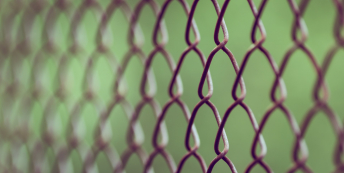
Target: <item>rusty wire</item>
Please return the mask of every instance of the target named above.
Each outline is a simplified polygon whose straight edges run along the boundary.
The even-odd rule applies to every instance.
[[[271,114],[279,109],[283,112],[294,136],[294,146],[292,156],[293,164],[287,172],[295,172],[299,170],[306,172],[314,172],[307,164],[308,156],[307,144],[304,139],[307,129],[315,114],[321,111],[325,113],[333,127],[337,140],[333,160],[335,167],[334,172],[344,172],[344,163],[342,159],[344,143],[344,131],[340,119],[328,104],[329,90],[324,78],[334,56],[344,46],[344,38],[341,31],[344,25],[344,1],[333,0],[337,15],[334,27],[334,37],[336,41],[327,54],[322,64],[318,63],[305,42],[308,37],[307,29],[303,16],[308,4],[309,0],[301,0],[299,4],[292,0],[287,0],[294,15],[291,36],[293,44],[286,52],[279,67],[263,43],[266,38],[266,32],[261,18],[268,0],[262,0],[257,7],[252,0],[246,0],[254,17],[251,33],[251,45],[239,65],[234,55],[226,45],[229,40],[228,32],[224,16],[231,0],[226,0],[221,5],[215,0],[211,0],[218,17],[214,30],[214,40],[215,46],[209,55],[205,55],[197,46],[200,42],[200,34],[194,16],[199,0],[194,0],[190,7],[186,0],[178,0],[187,18],[185,26],[185,41],[187,46],[176,62],[165,46],[168,42],[168,35],[164,21],[164,15],[173,0],[165,0],[161,6],[154,0],[140,0],[132,9],[127,0],[112,0],[104,9],[98,0],[84,0],[78,5],[68,0],[56,0],[52,2],[44,0],[34,0],[30,1],[14,0],[7,2],[0,1],[1,10],[8,9],[2,15],[1,33],[2,31],[0,66],[3,73],[6,69],[4,64],[8,60],[10,77],[6,79],[4,73],[0,74],[0,87],[2,91],[1,120],[0,132],[1,136],[0,146],[11,144],[10,150],[1,153],[4,158],[0,164],[0,171],[5,172],[20,172],[17,153],[23,145],[29,152],[29,172],[73,172],[73,168],[69,167],[71,152],[75,151],[81,156],[83,172],[97,172],[96,157],[103,152],[111,164],[113,172],[124,172],[128,161],[132,155],[138,155],[143,167],[143,172],[154,172],[152,164],[157,155],[161,155],[171,172],[181,172],[187,160],[192,157],[196,158],[203,172],[211,172],[216,164],[222,160],[228,165],[228,172],[237,172],[235,164],[227,153],[230,149],[227,135],[224,128],[233,109],[239,106],[246,112],[255,133],[251,149],[252,161],[248,164],[246,172],[250,172],[256,166],[260,166],[267,172],[274,172],[264,159],[268,151],[262,132]],[[287,90],[282,77],[291,55],[300,49],[309,59],[318,77],[313,91],[313,105],[299,125],[291,111],[284,103],[287,96]],[[268,61],[275,77],[270,96],[272,104],[265,112],[261,122],[257,122],[255,115],[248,105],[244,102],[246,91],[243,74],[251,56],[254,51],[260,51]],[[223,51],[231,62],[236,74],[232,89],[233,102],[222,116],[215,105],[210,100],[214,91],[211,75],[209,70],[214,57],[219,51]],[[164,120],[168,111],[173,104],[178,105],[188,125],[185,134],[185,155],[181,158],[173,158],[167,149],[168,135]],[[218,129],[214,143],[214,151],[217,155],[210,163],[206,163],[199,151],[200,139],[194,122],[202,105],[208,107],[212,110]],[[188,105],[180,98],[183,94],[183,86],[180,74],[184,60],[190,52],[196,53],[203,66],[203,70],[198,89],[199,102],[195,105]],[[108,30],[112,15],[118,10],[122,11],[129,24],[127,42],[129,49],[121,61],[116,58],[110,44],[106,41],[111,35]],[[129,121],[127,131],[127,147],[123,153],[117,153],[116,148],[111,142],[112,134],[108,127],[111,111],[118,106],[123,109]],[[95,90],[94,67],[99,58],[105,58],[115,75],[111,100],[107,102],[99,98]],[[156,84],[152,64],[157,54],[162,54],[172,74],[168,88],[169,100],[161,105],[156,98]],[[134,106],[128,100],[124,74],[129,62],[134,58],[140,58],[144,71],[140,79],[140,101]],[[96,48],[90,55],[85,54],[78,35],[83,17],[87,11],[92,11],[96,16],[97,30],[95,42]],[[82,93],[81,97],[75,100],[70,99],[70,92],[66,81],[72,58],[83,57],[81,63],[84,67]],[[144,38],[138,21],[144,6],[149,6],[155,16],[155,23],[153,31],[153,49],[146,55],[143,50]],[[80,122],[80,118],[86,104],[93,106],[97,112],[97,123],[93,141],[90,146],[86,145]],[[69,35],[71,43],[65,51],[55,41],[56,23],[60,15],[65,15],[70,22]],[[156,118],[153,136],[144,138],[139,119],[144,106],[151,107]],[[44,105],[40,134],[38,139],[33,139],[29,124],[35,101]],[[42,80],[50,57],[57,65],[57,73],[54,79],[54,88],[52,94],[47,93]],[[64,135],[60,133],[54,123],[59,105],[64,105],[70,110]],[[32,36],[32,25],[37,17],[44,19],[42,38],[42,46],[35,49],[31,43],[36,41]],[[29,86],[25,83],[22,68],[26,61],[30,62]],[[55,160],[53,165],[46,165],[44,159],[49,149],[53,150]],[[153,151],[147,151],[143,146],[143,140],[152,140]],[[19,31],[13,31],[15,27],[14,17],[20,17]],[[205,96],[202,91],[206,82],[208,90]],[[19,112],[14,112],[17,104],[21,107]],[[224,37],[219,39],[220,31]],[[46,100],[42,96],[49,94]],[[220,148],[221,139],[224,148]],[[256,152],[259,147],[260,153]]]

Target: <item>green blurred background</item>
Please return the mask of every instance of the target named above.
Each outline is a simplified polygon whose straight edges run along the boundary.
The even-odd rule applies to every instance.
[[[283,77],[287,87],[288,94],[285,104],[291,111],[296,119],[300,123],[308,110],[313,106],[312,91],[316,78],[316,74],[307,56],[298,50],[291,58]],[[319,64],[323,61],[327,51],[334,44],[333,29],[336,12],[335,6],[331,0],[311,0],[304,15],[304,19],[308,27],[309,37],[306,43],[315,56]],[[278,65],[287,51],[292,45],[291,34],[291,27],[294,16],[287,1],[269,1],[261,17],[266,29],[267,37],[264,45],[269,51]],[[247,87],[246,103],[252,109],[258,123],[271,104],[269,96],[274,79],[274,75],[264,55],[257,51],[252,54],[243,76]],[[291,153],[294,142],[294,138],[286,118],[282,112],[278,110],[273,113],[263,132],[268,150],[265,160],[276,173],[285,172],[292,164]],[[317,173],[330,172],[334,170],[332,159],[336,138],[330,123],[325,114],[319,113],[311,123],[305,138],[309,151],[309,158],[307,164]],[[243,172],[252,160],[250,153],[254,132],[247,115],[242,108],[237,107],[231,114],[225,127],[230,146],[227,156],[232,160],[239,172]],[[247,1],[241,0],[231,0],[224,17],[229,33],[229,40],[226,46],[231,50],[240,64],[251,43],[250,38],[251,29],[254,19]],[[69,71],[69,82],[71,102],[71,106],[82,97],[82,83],[86,59],[94,50],[96,46],[94,42],[98,23],[90,10],[84,17],[80,31],[80,36],[86,57],[73,58]],[[216,105],[222,117],[226,110],[233,102],[231,95],[232,86],[236,76],[229,58],[220,50],[215,56],[210,68],[214,86],[214,93],[210,100]],[[184,37],[187,17],[179,1],[173,1],[167,10],[165,17],[169,38],[166,48],[176,62],[187,47]],[[187,123],[182,112],[178,106],[173,105],[167,113],[165,120],[169,135],[169,143],[167,148],[177,164],[186,152],[184,141]],[[188,54],[180,72],[183,83],[184,92],[181,98],[188,106],[191,112],[199,100],[197,90],[202,72],[202,66],[197,55],[193,52]],[[217,16],[211,0],[201,0],[195,12],[195,19],[201,36],[201,40],[198,46],[206,57],[216,45],[213,40],[213,35]],[[208,165],[216,156],[213,148],[215,136],[217,132],[217,126],[213,113],[206,105],[199,109],[195,122],[201,141],[199,151]],[[344,94],[343,90],[344,82],[342,78],[344,59],[339,59],[344,55],[341,50],[335,57],[328,71],[326,78],[331,93],[329,104],[342,119],[344,113],[343,98]],[[128,50],[127,38],[129,26],[128,22],[122,12],[118,10],[112,17],[110,24],[112,35],[112,44],[111,49],[120,62]],[[157,83],[157,91],[156,98],[162,107],[169,99],[168,86],[172,75],[162,55],[157,55],[152,65]],[[126,149],[126,131],[129,123],[121,107],[116,107],[112,112],[109,119],[111,123],[113,135],[112,143],[120,154]],[[105,58],[101,58],[96,65],[97,91],[101,99],[107,104],[111,98],[111,90],[115,77]],[[125,78],[128,84],[128,91],[127,98],[134,107],[141,99],[139,89],[143,68],[137,57],[133,57],[125,74]],[[139,22],[145,37],[144,51],[147,55],[153,50],[152,33],[155,22],[155,18],[151,8],[145,6],[139,18]],[[140,115],[139,120],[144,131],[145,141],[143,145],[148,153],[153,151],[151,138],[155,124],[155,118],[150,107],[145,106]],[[92,104],[87,104],[82,110],[82,119],[85,125],[86,133],[85,142],[93,144],[93,134],[97,120],[96,110]],[[66,16],[60,16],[56,34],[62,51],[70,45],[68,33],[70,24]],[[40,124],[45,104],[35,102],[30,123],[37,139],[42,128]],[[53,58],[48,60],[49,66],[45,79],[46,97],[53,92],[57,66]],[[33,36],[34,40],[33,49],[38,50],[42,44],[41,34],[44,18],[40,18],[35,22]],[[70,110],[68,106],[60,106],[59,111],[62,141]],[[133,154],[126,167],[126,173],[141,172],[142,167],[137,156]],[[202,172],[196,160],[192,157],[185,164],[183,172],[192,173]],[[109,172],[111,167],[104,155],[100,154],[97,159],[98,172]],[[158,156],[154,161],[153,166],[156,173],[168,172],[168,168],[162,157]],[[71,157],[75,173],[80,171],[82,166],[75,151]],[[213,172],[230,172],[229,167],[221,160],[215,167]],[[29,78],[25,71],[29,72],[32,67],[29,59],[23,71],[23,78],[27,80],[27,86],[22,86],[29,88]],[[133,10],[139,0],[127,0]],[[49,150],[49,162],[54,163],[54,154]],[[104,8],[109,4],[111,0],[100,0]],[[256,166],[252,172],[265,172],[260,167]],[[255,0],[256,6],[262,1]],[[75,1],[73,5],[77,6],[80,2]],[[164,0],[158,0],[161,6]],[[193,0],[188,0],[190,6]],[[224,0],[219,0],[221,6]],[[16,20],[20,21],[21,15]]]

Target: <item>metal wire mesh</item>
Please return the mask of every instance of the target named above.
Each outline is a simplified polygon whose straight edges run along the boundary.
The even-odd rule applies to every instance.
[[[310,0],[301,0],[299,4],[294,0],[287,0],[294,17],[291,35],[293,43],[284,55],[279,66],[263,44],[267,35],[261,18],[268,0],[261,0],[258,5],[251,0],[247,0],[253,16],[251,35],[251,45],[240,64],[226,45],[229,40],[229,34],[224,16],[231,0],[226,0],[220,4],[215,0],[211,1],[217,14],[214,36],[215,46],[208,56],[198,47],[200,35],[194,16],[199,0],[192,1],[190,5],[184,0],[177,1],[183,9],[188,21],[181,27],[185,28],[185,42],[187,46],[176,62],[167,49],[168,35],[163,17],[173,0],[164,0],[161,6],[154,0],[141,0],[132,5],[130,0],[113,0],[102,6],[101,0],[82,0],[79,4],[69,0],[34,0],[28,1],[14,0],[10,1],[0,1],[2,22],[1,27],[0,61],[1,73],[0,79],[1,99],[1,119],[0,132],[1,157],[0,168],[2,172],[75,172],[77,165],[70,160],[74,151],[80,156],[82,172],[99,172],[96,160],[99,155],[104,154],[111,166],[111,172],[122,172],[126,170],[128,161],[133,155],[137,155],[142,166],[142,172],[154,172],[153,163],[157,157],[161,156],[171,172],[181,172],[189,159],[194,158],[203,172],[212,172],[213,168],[222,160],[229,166],[224,172],[238,172],[228,152],[230,151],[229,139],[224,128],[230,115],[236,107],[241,107],[246,113],[255,132],[252,140],[251,153],[252,161],[248,163],[245,172],[250,172],[259,165],[267,172],[274,172],[264,158],[268,152],[262,132],[271,114],[278,110],[283,112],[294,136],[292,155],[292,164],[287,172],[314,172],[307,164],[308,151],[304,136],[314,116],[319,112],[324,112],[329,120],[336,136],[337,142],[333,154],[334,172],[344,172],[344,164],[342,160],[344,141],[342,122],[329,105],[329,88],[325,81],[325,75],[334,56],[344,45],[342,30],[344,23],[344,1],[333,0],[336,12],[336,19],[333,29],[335,42],[322,63],[318,63],[314,55],[305,43],[309,35],[303,16]],[[305,52],[315,70],[317,78],[313,90],[313,105],[299,124],[285,102],[288,93],[283,80],[283,74],[291,56],[297,51]],[[271,86],[271,105],[264,114],[259,123],[249,106],[244,102],[246,91],[243,74],[254,51],[263,53],[274,73],[274,81]],[[230,104],[222,116],[215,105],[210,101],[214,91],[211,75],[209,70],[215,55],[220,51],[224,52],[231,62],[236,75],[231,91],[234,102]],[[185,142],[185,155],[181,158],[173,158],[167,148],[168,142],[168,133],[164,120],[172,105],[178,105],[187,123],[185,134]],[[188,105],[182,100],[183,86],[180,74],[185,58],[189,53],[196,53],[203,66],[203,72],[199,81],[198,93],[199,101],[196,105]],[[218,126],[216,137],[211,137],[203,140],[213,140],[216,157],[208,164],[199,151],[200,140],[195,124],[195,120],[201,107],[210,107]],[[121,59],[117,58],[113,50],[112,34],[109,28],[112,16],[118,10],[126,17],[128,25],[127,42],[129,49]],[[156,97],[157,84],[152,67],[153,61],[159,54],[167,63],[172,76],[168,87],[169,99],[164,103],[159,102]],[[110,115],[115,107],[121,107],[128,119],[128,129],[118,132],[126,135],[126,148],[122,153],[118,153],[115,146],[111,141],[114,133],[111,128]],[[125,74],[129,62],[136,57],[145,71],[136,77],[140,82],[140,101],[133,106],[128,99],[128,93]],[[143,50],[144,38],[138,21],[144,6],[149,6],[156,18],[152,33],[153,48],[147,55]],[[102,99],[98,93],[95,65],[103,58],[110,66],[113,74],[109,80],[112,84],[112,92],[105,91],[109,99]],[[90,54],[86,53],[81,32],[83,18],[89,10],[96,15],[96,37],[93,42],[95,48]],[[82,120],[82,115],[87,104],[95,108],[96,124],[90,146],[85,141],[85,126]],[[74,58],[81,62],[82,84],[80,97],[70,89],[68,78]],[[155,128],[152,136],[143,136],[143,131],[139,120],[145,106],[151,107],[156,120],[150,124]],[[65,34],[56,26],[61,15],[67,18],[69,27]],[[60,106],[66,107],[66,124],[58,124]],[[42,117],[34,118],[35,101],[42,105]],[[45,75],[53,65],[56,69],[55,77],[47,82]],[[152,140],[153,150],[147,152],[143,145],[143,140]],[[30,122],[38,120],[38,136],[34,135],[33,128]],[[22,147],[26,148],[28,154],[25,160],[20,153]],[[38,31],[36,26],[37,18],[41,18],[42,22]],[[48,155],[52,152],[53,161],[48,165]],[[63,40],[59,41],[60,37],[67,35],[70,42]]]

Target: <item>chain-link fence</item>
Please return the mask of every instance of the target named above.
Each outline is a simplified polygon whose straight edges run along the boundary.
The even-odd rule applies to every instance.
[[[342,62],[332,63],[335,57],[343,56],[340,51],[344,44],[342,33],[344,22],[344,0],[317,1],[318,5],[312,6],[313,1],[308,0],[277,2],[270,7],[267,0],[255,1],[251,0],[243,1],[156,0],[50,0],[1,0],[0,87],[1,92],[0,157],[0,172],[173,172],[344,172],[343,154],[344,136],[341,117],[343,104]],[[270,22],[272,37],[268,37],[264,24]],[[315,29],[308,33],[305,17]],[[284,74],[290,62],[293,68],[291,75]],[[304,16],[307,6],[313,11],[312,15]],[[271,12],[263,19],[265,8],[270,8]],[[283,117],[277,120],[270,120],[273,116]],[[311,137],[307,138],[306,132],[309,128]],[[306,42],[313,36],[319,39]],[[318,113],[323,119],[315,120]],[[329,69],[337,69],[328,75]],[[253,91],[252,98],[246,92]],[[315,49],[309,48],[310,43]]]

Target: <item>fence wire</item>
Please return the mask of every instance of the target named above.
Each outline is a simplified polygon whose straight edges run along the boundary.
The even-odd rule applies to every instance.
[[[111,165],[111,172],[125,172],[128,161],[133,155],[137,155],[144,172],[154,172],[152,165],[157,156],[162,156],[171,172],[182,172],[186,162],[191,158],[197,159],[202,172],[212,172],[214,166],[222,160],[229,166],[224,172],[238,172],[231,157],[228,153],[230,149],[228,138],[224,128],[233,109],[240,107],[245,110],[255,134],[252,140],[251,153],[252,160],[247,166],[245,172],[252,172],[253,168],[260,166],[267,172],[274,172],[264,158],[268,152],[262,133],[271,114],[278,110],[282,112],[291,128],[294,139],[292,154],[292,165],[287,172],[314,172],[307,163],[308,152],[305,135],[311,121],[318,112],[324,112],[332,125],[337,141],[333,153],[334,172],[344,172],[343,154],[344,140],[344,133],[341,120],[329,105],[329,88],[325,81],[326,74],[334,56],[344,45],[344,37],[342,33],[344,22],[344,1],[333,0],[336,12],[333,30],[335,42],[328,52],[322,63],[318,63],[314,55],[305,43],[308,37],[307,28],[303,16],[310,0],[302,0],[298,3],[294,0],[287,0],[294,17],[291,34],[293,44],[284,55],[281,64],[277,64],[267,48],[263,44],[266,39],[266,31],[261,17],[268,1],[263,0],[256,4],[251,0],[247,0],[253,16],[251,35],[251,44],[242,61],[238,62],[227,45],[229,35],[224,16],[231,1],[227,0],[220,4],[215,0],[211,0],[213,7],[208,7],[216,10],[217,16],[215,28],[214,35],[215,46],[208,56],[197,46],[200,42],[200,34],[194,16],[200,0],[193,0],[191,4],[184,0],[177,1],[183,9],[188,22],[179,27],[185,27],[185,42],[187,46],[176,62],[167,49],[168,35],[163,17],[173,0],[165,0],[161,6],[154,0],[140,0],[132,6],[130,0],[113,0],[104,6],[100,0],[83,0],[79,3],[69,0],[13,0],[0,1],[1,13],[1,23],[0,64],[1,114],[0,137],[1,159],[0,166],[1,172],[75,172],[76,165],[70,159],[73,152],[77,152],[81,159],[81,172],[99,172],[96,160],[103,153]],[[285,104],[287,90],[283,80],[283,74],[290,58],[297,50],[305,53],[316,73],[317,78],[313,90],[313,104],[303,119],[299,124],[290,110]],[[259,123],[249,106],[244,102],[246,91],[243,75],[253,51],[263,53],[274,73],[274,81],[271,86],[270,96],[272,105],[265,112]],[[231,91],[234,102],[230,104],[222,116],[211,99],[214,90],[211,75],[209,70],[215,55],[220,51],[224,52],[230,60],[236,75]],[[216,137],[213,143],[216,157],[207,164],[199,150],[200,139],[194,122],[201,107],[210,107],[218,126]],[[185,155],[181,158],[173,158],[171,153],[167,150],[168,140],[167,128],[164,121],[168,111],[172,105],[178,105],[187,123],[185,134]],[[180,74],[185,58],[189,53],[195,53],[204,67],[199,83],[198,92],[199,102],[195,105],[188,105],[182,100],[183,86]],[[116,58],[111,41],[112,34],[109,27],[113,14],[118,11],[125,16],[128,24],[127,39],[128,50],[121,59]],[[169,100],[164,103],[158,103],[156,96],[157,85],[152,67],[152,63],[159,53],[168,65],[172,77],[168,86]],[[118,153],[115,145],[111,142],[113,135],[109,118],[114,107],[121,107],[128,119],[128,129],[119,133],[126,133],[126,148],[123,153]],[[125,74],[130,60],[138,58],[142,65],[144,72],[136,75],[140,83],[140,101],[134,105],[129,100]],[[111,99],[106,101],[97,94],[96,64],[102,57],[109,64],[113,73],[109,80],[113,83],[112,91],[107,93]],[[152,33],[153,49],[147,54],[143,51],[144,39],[139,20],[142,10],[147,5],[156,17]],[[93,43],[96,49],[86,55],[81,33],[83,17],[90,11],[96,15],[96,37]],[[68,79],[72,62],[75,57],[83,60],[81,64],[83,73],[80,99],[69,99],[76,94],[69,88]],[[96,125],[91,144],[85,142],[84,125],[81,121],[85,105],[91,105],[96,111]],[[156,121],[151,123],[154,128],[153,135],[144,137],[139,119],[145,106],[152,108]],[[70,42],[60,44],[57,24],[61,15],[68,19],[67,35]],[[34,135],[33,128],[30,123],[35,116],[33,111],[36,101],[42,105],[43,113],[40,119],[38,137]],[[50,67],[51,61],[56,65],[56,73],[50,84],[46,84],[45,76]],[[61,105],[67,107],[68,113],[66,124],[57,124]],[[153,151],[147,151],[143,146],[143,140],[152,140]],[[48,152],[53,153],[53,164],[48,164],[47,157]],[[28,153],[26,159],[19,153],[24,146]],[[38,32],[36,27],[37,17],[43,21]],[[214,140],[212,136],[206,140]],[[38,38],[36,33],[43,35]],[[28,66],[29,72],[24,70]]]

